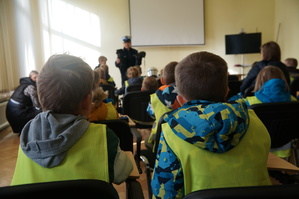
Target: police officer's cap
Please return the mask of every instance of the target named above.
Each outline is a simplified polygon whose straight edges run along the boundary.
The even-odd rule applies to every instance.
[[[123,37],[122,38],[123,42],[131,42],[131,36],[125,36]]]

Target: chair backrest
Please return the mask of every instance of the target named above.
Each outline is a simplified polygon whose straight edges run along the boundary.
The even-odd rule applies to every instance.
[[[103,120],[94,122],[92,123],[97,123],[106,124],[108,128],[109,128],[116,134],[120,141],[120,148],[124,151],[132,151],[133,153],[133,135],[132,135],[130,127],[127,121],[120,119],[115,119],[113,120]]]
[[[296,96],[297,91],[299,91],[299,77],[298,77],[296,78],[292,81],[290,85],[290,89],[291,95],[293,95],[295,98]]]
[[[228,86],[230,90],[229,91],[228,96],[227,94],[227,99],[228,99],[233,96],[238,94],[240,91],[240,89],[242,82],[238,80],[230,80],[232,81],[228,81]]]
[[[135,123],[142,124],[146,124],[151,125],[154,121],[154,119],[150,117],[146,110],[149,104],[150,100],[150,95],[154,92],[152,91],[137,91],[133,92],[130,92],[123,96],[123,113],[124,115],[128,115]]]
[[[108,91],[108,97],[114,100],[114,104],[117,104],[118,102],[118,96],[115,95],[115,92],[116,88],[111,85],[105,84],[99,86],[105,91]]]
[[[183,198],[184,199],[241,199],[265,198],[274,199],[272,198],[290,199],[299,198],[299,184],[283,184],[281,185],[272,185],[244,187],[221,188],[201,190],[190,193]]]
[[[129,92],[140,91],[141,91],[141,89],[142,85],[140,84],[134,84],[127,86],[125,92],[125,94]]]
[[[60,181],[37,183],[0,187],[0,198],[3,199],[28,198],[34,199],[47,198],[70,198],[71,196],[75,196],[79,198],[108,198],[115,199],[119,198],[118,194],[113,185],[104,181],[98,180],[91,180],[88,179],[84,180],[78,180]]]
[[[266,103],[251,105],[249,108],[253,109],[257,115],[266,127],[270,135],[271,139],[271,148],[276,148],[282,146],[287,143],[294,139],[299,138],[299,126],[298,128],[299,120],[299,101],[292,101],[290,102]]]
[[[240,78],[236,75],[228,75],[228,80],[231,81],[238,81],[239,79]]]

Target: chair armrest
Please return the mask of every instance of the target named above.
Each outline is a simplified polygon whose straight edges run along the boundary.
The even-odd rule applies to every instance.
[[[140,163],[138,162],[140,162],[141,146],[142,137],[140,133],[137,129],[138,128],[131,127],[131,133],[132,133],[134,138],[136,141],[136,151],[135,156],[134,154],[135,160],[140,174],[141,172],[142,174],[142,171],[140,167]]]

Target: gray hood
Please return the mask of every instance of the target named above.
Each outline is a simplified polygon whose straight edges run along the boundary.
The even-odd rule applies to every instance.
[[[46,111],[39,114],[33,119],[26,124],[22,131],[20,138],[20,145],[24,153],[31,159],[35,162],[44,167],[49,168],[57,166],[62,162],[67,153],[68,149],[74,145],[77,142],[87,129],[90,123],[87,120],[85,116],[79,115],[77,116],[69,114],[54,114],[50,111]]]

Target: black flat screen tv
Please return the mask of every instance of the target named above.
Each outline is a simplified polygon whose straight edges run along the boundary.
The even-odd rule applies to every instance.
[[[237,54],[256,53],[260,53],[261,41],[261,33],[250,33],[248,34],[244,33],[240,33],[242,34],[229,35],[225,35],[225,42],[226,54]]]

